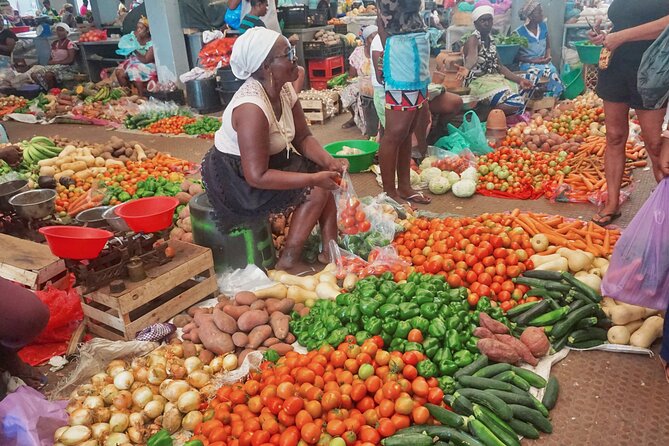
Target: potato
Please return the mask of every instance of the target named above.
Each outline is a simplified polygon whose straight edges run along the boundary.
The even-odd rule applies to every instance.
[[[197,351],[195,346],[192,342],[186,341],[182,342],[182,346],[184,354],[184,358],[192,357],[197,355]]]
[[[194,196],[203,192],[203,187],[198,184],[192,184],[189,188],[188,193],[192,196]]]
[[[124,141],[118,137],[114,135],[110,138],[110,141],[109,146],[114,149],[118,149],[122,147],[124,147]]]
[[[186,314],[180,314],[176,316],[175,316],[173,320],[173,324],[178,327],[182,328],[186,325],[192,321],[192,317]]]
[[[134,152],[132,148],[126,148],[124,151],[125,156],[130,157]]]
[[[198,327],[197,326],[194,322],[190,322],[188,323],[182,327],[182,331],[183,333],[187,333],[193,329]]]
[[[246,346],[248,348],[255,349],[259,347],[262,343],[272,335],[272,328],[268,325],[258,325],[252,329],[248,336],[248,342]]]
[[[250,307],[246,305],[240,305],[228,304],[223,307],[223,311],[237,320],[238,320],[241,315],[249,311]]]
[[[195,314],[201,312],[206,313],[207,311],[205,308],[199,307],[196,305],[194,305],[187,310],[187,314],[194,318]]]
[[[240,331],[248,332],[254,328],[258,326],[266,324],[269,320],[269,316],[267,312],[263,310],[249,310],[240,315],[237,321],[238,326]]]
[[[212,352],[206,349],[204,349],[198,354],[199,358],[203,363],[204,364],[208,364],[212,361],[215,356]]]
[[[119,156],[125,155],[125,148],[122,147],[122,148],[117,149],[112,152],[112,155],[116,158],[121,157]]]
[[[257,300],[257,298],[254,293],[246,291],[242,291],[242,292],[237,293],[234,298],[235,302],[240,305],[250,305]]]
[[[263,346],[267,347],[271,347],[271,346],[281,342],[278,338],[274,337],[270,337],[263,342]]]
[[[288,344],[292,344],[296,341],[296,337],[291,333],[289,333],[284,340],[284,342]]]
[[[271,298],[265,300],[266,307],[267,311],[270,315],[275,312],[280,312],[285,314],[289,314],[293,309],[295,305],[295,301],[291,299],[275,299]],[[302,305],[301,309],[305,306],[302,304],[297,304]]]
[[[183,208],[179,214],[179,219],[184,219],[190,216],[190,210],[189,206],[187,206]]]
[[[238,331],[236,320],[231,316],[219,309],[215,308],[212,315],[215,324],[217,328],[225,333],[232,334]]]
[[[184,180],[181,184],[181,190],[184,192],[188,192],[190,187],[192,183],[191,184],[188,180]]]
[[[257,300],[250,305],[251,310],[261,310],[265,309],[265,302],[262,300]]]
[[[238,364],[242,364],[247,355],[253,351],[252,349],[244,349],[238,356]]]
[[[275,337],[282,340],[286,337],[289,331],[289,327],[290,317],[280,312],[274,312],[270,318],[270,325],[272,328]]]
[[[192,196],[187,193],[183,192],[180,192],[175,195],[175,198],[179,199],[179,204],[186,204],[190,201],[191,197]]]
[[[195,316],[195,321],[198,325],[198,335],[202,342],[205,348],[219,355],[233,351],[234,351],[234,345],[230,334],[221,332],[215,324],[212,315],[201,313],[197,313]]]
[[[191,232],[187,232],[181,237],[181,241],[184,242],[189,243],[193,243],[193,236]]]
[[[180,240],[186,232],[181,228],[177,227],[175,227],[170,231],[169,238],[172,240]]]
[[[182,220],[182,224],[181,227],[187,232],[192,232],[192,230],[191,217],[186,217],[186,218]]]
[[[278,343],[271,346],[271,349],[275,351],[280,355],[282,356],[286,354],[288,352],[293,351],[293,349],[292,345],[284,343]]]
[[[309,314],[310,308],[308,307],[303,307],[299,312],[300,316],[304,317],[305,316]]]
[[[243,347],[247,345],[248,343],[248,335],[245,333],[241,332],[237,332],[232,335],[232,339],[235,346],[239,347]]]

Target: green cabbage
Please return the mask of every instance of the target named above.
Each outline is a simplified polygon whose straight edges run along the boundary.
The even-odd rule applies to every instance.
[[[446,194],[451,188],[450,182],[442,176],[438,176],[431,179],[428,184],[428,188],[430,192],[436,195]]]

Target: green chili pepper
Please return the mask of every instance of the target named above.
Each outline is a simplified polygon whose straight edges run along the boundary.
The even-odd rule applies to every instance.
[[[173,441],[169,433],[166,429],[162,429],[150,437],[147,443],[147,446],[173,446]]]
[[[439,311],[438,305],[435,303],[425,303],[421,305],[420,310],[421,315],[429,320],[433,320],[438,314],[438,309]]]
[[[504,315],[502,309],[499,307],[493,307],[488,313],[493,319],[500,320]]]
[[[430,321],[421,316],[417,316],[409,320],[411,327],[417,329],[421,331],[421,333],[427,333],[427,331],[429,327]]]
[[[472,353],[467,350],[460,350],[455,353],[453,357],[455,362],[457,366],[461,368],[466,366],[470,364],[473,360]]]
[[[428,328],[428,333],[432,336],[436,338],[442,338],[446,333],[447,329],[446,325],[444,321],[441,317],[437,317],[432,320]]]
[[[397,327],[394,333],[394,337],[405,340],[407,337],[409,332],[412,328],[412,327],[408,321],[399,321],[397,325]]]
[[[399,315],[400,319],[407,320],[420,315],[420,311],[419,306],[412,302],[404,302],[399,305]]]
[[[419,375],[428,378],[436,376],[438,372],[437,367],[431,360],[427,359],[419,362],[416,367]]]

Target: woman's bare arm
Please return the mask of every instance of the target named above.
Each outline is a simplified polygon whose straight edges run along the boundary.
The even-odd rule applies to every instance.
[[[621,45],[630,42],[656,39],[669,25],[669,15],[662,18],[645,24],[615,32],[609,33],[604,40],[604,44],[609,50],[613,51]]]

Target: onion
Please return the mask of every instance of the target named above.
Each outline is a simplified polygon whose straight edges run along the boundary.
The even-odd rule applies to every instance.
[[[141,367],[147,367],[147,359],[144,357],[140,357],[133,359],[133,360],[131,364],[131,368],[133,371]]]
[[[146,417],[152,420],[156,418],[162,414],[165,407],[164,403],[160,401],[152,400],[154,401],[150,401],[144,406],[143,413]]]
[[[203,417],[202,413],[194,409],[185,415],[182,421],[182,427],[187,430],[193,431],[197,425],[203,421]]]
[[[182,394],[190,389],[190,385],[186,382],[182,380],[175,380],[168,385],[162,392],[161,390],[161,395],[168,399],[168,400],[172,402],[176,402],[180,398]]]
[[[133,374],[129,371],[124,370],[116,375],[114,378],[114,384],[118,389],[122,390],[126,390],[130,388],[134,382]]]
[[[236,355],[234,354],[228,354],[223,358],[223,362],[222,365],[224,370],[229,371],[234,370],[237,368],[238,364],[238,359]]]
[[[78,409],[82,408],[82,401],[76,400],[76,399],[69,402],[66,408],[66,411],[69,415]]]
[[[132,412],[129,416],[129,425],[132,427],[136,427],[140,428],[144,426],[146,419],[145,421],[144,415],[140,412]]]
[[[203,365],[202,361],[197,357],[189,357],[184,360],[184,365],[186,369],[188,374],[190,374],[194,371],[197,370],[202,369]]]
[[[86,408],[92,409],[96,409],[102,407],[105,405],[104,401],[102,397],[95,395],[97,396],[90,396],[85,399],[82,405]]]
[[[98,440],[108,435],[111,431],[110,425],[107,423],[96,423],[91,426],[92,436],[94,439],[98,439]]]
[[[125,370],[125,366],[117,365],[113,366],[109,366],[107,369],[107,374],[113,378],[117,375]]]
[[[137,367],[139,368],[133,370],[133,374],[135,381],[136,382],[145,383],[148,381],[149,369],[146,367]]]
[[[127,409],[131,407],[132,403],[132,396],[130,392],[123,390],[116,395],[113,400],[113,406],[120,410]]]
[[[201,400],[199,392],[193,390],[189,390],[181,394],[178,399],[177,404],[178,409],[183,413],[187,413],[198,409],[201,403]]]
[[[109,407],[102,407],[94,410],[93,413],[94,422],[99,423],[107,423],[109,420],[111,416],[111,411]]]
[[[143,409],[146,404],[153,399],[153,394],[150,388],[146,387],[147,386],[143,386],[138,388],[133,392],[132,396],[132,400],[134,404]]]
[[[160,385],[164,382],[167,377],[167,373],[165,367],[158,366],[156,367],[152,367],[148,370],[148,374],[147,381],[151,384],[156,385]]]
[[[180,429],[182,421],[182,417],[180,411],[175,407],[165,411],[162,420],[162,426],[171,434],[175,432]]]
[[[54,433],[54,441],[58,441],[60,437],[69,427],[70,426],[63,426],[56,429],[56,431]]]
[[[111,417],[109,423],[112,432],[124,432],[127,430],[129,423],[129,417],[126,413],[116,412]]]
[[[168,401],[165,403],[164,412],[165,413],[166,413],[173,409],[176,409],[178,412],[178,408],[176,404]]]
[[[105,404],[111,405],[114,398],[118,395],[119,391],[113,384],[106,384],[100,392],[101,397],[102,397]]]
[[[102,372],[95,375],[91,378],[91,381],[94,386],[99,388],[103,387],[108,384],[112,383],[113,378],[106,373]]]
[[[209,365],[213,373],[217,373],[221,371],[223,368],[223,357],[219,356],[218,356],[214,358],[213,358]]]
[[[173,363],[170,368],[170,372],[172,377],[176,379],[182,379],[186,376],[187,372],[186,368],[182,365]]]
[[[82,408],[78,409],[71,413],[68,422],[68,424],[72,426],[79,425],[90,426],[93,422],[93,414],[90,409]]]
[[[79,386],[76,391],[77,395],[81,397],[86,397],[90,395],[97,395],[98,391],[98,388],[92,384],[84,384],[80,386]]]
[[[127,434],[115,432],[110,434],[106,441],[105,440],[104,446],[120,446],[130,442],[129,441]]]
[[[97,439],[90,439],[88,440],[78,444],[77,446],[99,446],[99,443]]]
[[[79,425],[69,427],[59,436],[58,440],[62,443],[67,446],[73,446],[83,442],[87,440],[91,437],[92,433],[90,428],[86,426]]]
[[[168,347],[168,349],[169,353],[174,356],[180,358],[184,357],[184,353],[183,346],[180,344],[173,344]]]
[[[158,401],[165,405],[168,401],[166,398],[161,395],[157,394],[154,394],[153,397],[153,401]]]
[[[136,444],[143,443],[143,435],[142,431],[138,428],[134,427],[130,427],[127,431],[127,434],[130,440],[131,441]]]
[[[187,381],[190,385],[198,389],[202,388],[209,383],[210,379],[210,375],[203,370],[196,370],[189,374]]]
[[[164,368],[168,367],[167,366],[167,360],[164,355],[161,355],[154,353],[150,355],[149,354],[149,358],[146,364],[150,367],[162,366]]]

